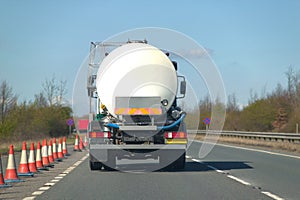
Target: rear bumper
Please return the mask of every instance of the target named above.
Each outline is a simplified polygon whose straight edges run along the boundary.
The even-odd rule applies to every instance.
[[[185,152],[186,150],[186,145],[184,144],[157,145],[113,145],[97,144],[93,144],[95,145],[90,145],[89,151],[90,155],[90,159],[94,162],[107,162],[108,160],[117,158],[118,159],[157,159],[163,154],[167,154],[165,153],[172,154],[181,154]]]
[[[171,150],[172,149],[174,150],[179,149],[184,150],[186,149],[186,145],[184,144],[180,144],[162,145],[115,145],[97,144],[93,144],[95,145],[90,145],[90,150],[128,150],[132,149],[143,150],[152,150],[167,149]]]

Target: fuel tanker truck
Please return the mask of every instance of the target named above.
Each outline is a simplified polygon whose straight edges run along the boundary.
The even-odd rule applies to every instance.
[[[174,169],[179,170],[184,168],[185,164],[185,154],[187,146],[187,136],[186,127],[184,121],[186,114],[178,105],[178,99],[184,98],[186,90],[186,83],[185,78],[177,73],[177,62],[171,59],[170,53],[164,51],[147,43],[144,39],[143,41],[130,41],[122,43],[91,43],[91,48],[87,87],[90,100],[90,109],[88,133],[90,170],[109,170],[118,169],[116,163],[125,158],[130,161],[151,159],[158,162],[157,166],[154,164],[150,170],[167,169]]]

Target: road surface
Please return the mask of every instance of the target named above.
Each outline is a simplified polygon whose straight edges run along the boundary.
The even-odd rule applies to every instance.
[[[142,173],[137,169],[132,173],[116,171],[109,172],[103,171],[90,171],[87,156],[87,151],[78,153],[74,153],[70,156],[69,163],[63,171],[63,169],[44,180],[44,184],[39,182],[40,186],[35,186],[35,190],[26,193],[26,195],[15,195],[15,198],[5,198],[9,199],[46,199],[244,199],[299,199],[300,195],[300,157],[269,153],[263,151],[223,145],[216,145],[210,154],[201,160],[197,155],[202,144],[201,142],[195,142],[189,147],[186,168],[182,171],[165,171]],[[13,188],[0,190],[0,199],[5,199],[2,191],[12,192],[16,189]],[[118,168],[123,170],[126,169],[126,163]],[[18,183],[17,186],[21,187],[26,183]],[[148,163],[154,165],[157,163]]]

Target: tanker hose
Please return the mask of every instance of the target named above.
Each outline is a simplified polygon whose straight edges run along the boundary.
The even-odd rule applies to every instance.
[[[108,127],[115,128],[115,129],[119,129],[119,125],[113,123],[109,123],[105,125]]]
[[[158,127],[158,130],[163,130],[170,129],[174,127],[180,123],[182,122],[180,121],[184,121],[182,120],[186,117],[186,113],[184,112],[183,112],[180,118],[173,123],[169,125],[165,126]]]
[[[163,130],[170,129],[174,127],[183,121],[183,120],[186,116],[186,114],[187,113],[183,112],[180,118],[173,123],[169,125],[165,126],[158,127],[158,130]],[[115,128],[115,129],[119,129],[119,125],[113,123],[109,123],[105,125],[108,127]]]

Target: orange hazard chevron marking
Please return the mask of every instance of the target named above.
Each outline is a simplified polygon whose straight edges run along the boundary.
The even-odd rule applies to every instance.
[[[162,112],[161,108],[116,108],[115,110],[115,114],[118,115],[158,115],[162,114]]]

